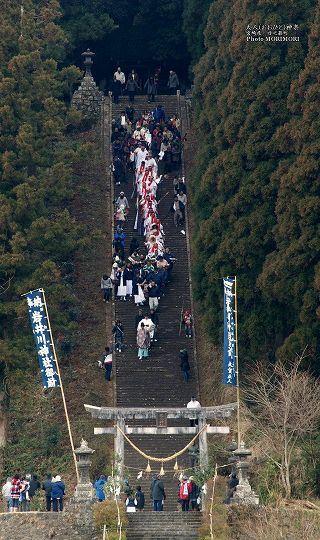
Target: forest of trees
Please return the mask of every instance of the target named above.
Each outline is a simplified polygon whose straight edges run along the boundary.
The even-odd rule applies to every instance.
[[[77,158],[78,146],[67,135],[78,115],[74,112],[68,112],[64,97],[68,93],[69,85],[79,77],[79,70],[74,67],[57,68],[57,64],[63,59],[66,42],[65,34],[57,24],[59,16],[59,4],[54,0],[44,4],[31,1],[25,3],[24,15],[20,24],[20,12],[16,11],[16,2],[9,2],[1,22],[1,64],[0,83],[1,101],[0,110],[1,120],[0,149],[1,153],[0,174],[0,236],[1,240],[0,273],[1,311],[0,315],[1,337],[0,343],[1,359],[10,367],[23,370],[34,364],[34,354],[30,355],[30,348],[33,344],[28,322],[24,316],[25,304],[20,300],[20,295],[40,285],[49,289],[53,303],[53,310],[59,327],[63,328],[66,341],[71,336],[74,329],[72,311],[76,301],[71,288],[65,279],[67,264],[72,258],[72,254],[86,242],[85,238],[66,207],[66,202],[72,195],[72,164]]]
[[[196,165],[192,179],[192,204],[196,230],[194,237],[196,256],[194,261],[195,292],[202,305],[207,328],[215,345],[222,346],[222,276],[238,274],[240,355],[243,369],[253,360],[290,359],[307,347],[308,355],[306,363],[319,373],[319,315],[320,266],[319,261],[319,83],[318,79],[319,57],[319,7],[314,0],[247,3],[243,1],[218,0],[211,3],[205,35],[205,52],[195,67],[194,115],[199,141]],[[246,42],[246,25],[280,22],[299,24],[300,42],[272,44]]]
[[[46,453],[46,444],[51,449],[57,430],[51,419],[56,393],[47,403],[50,421],[46,424],[46,411],[42,410],[44,427],[36,438],[30,426],[34,413],[33,407],[41,393],[39,369],[25,301],[20,295],[43,286],[50,300],[50,312],[59,353],[68,352],[73,343],[77,322],[78,301],[72,288],[73,256],[88,244],[86,233],[77,223],[68,208],[68,203],[72,197],[74,184],[73,169],[86,149],[86,145],[80,145],[73,133],[80,120],[77,112],[70,110],[66,100],[75,81],[79,80],[80,70],[74,66],[63,66],[67,42],[66,35],[59,24],[60,12],[59,3],[55,0],[45,2],[25,1],[22,15],[15,1],[8,1],[0,22],[0,97],[0,237],[1,241],[0,268],[0,374],[1,391],[5,380],[10,399],[9,404],[13,420],[8,433],[10,443],[6,448],[5,470],[11,473],[17,467],[28,467]]]
[[[190,57],[186,38],[181,26],[184,4],[184,0],[163,0],[159,3],[152,0],[138,0],[134,2],[130,0],[85,0],[81,3],[77,0],[61,0],[61,6],[64,13],[62,24],[69,38],[70,44],[68,60],[73,63],[79,63],[80,55],[88,46],[94,50],[96,54],[94,70],[95,76],[102,87],[107,86],[115,69],[119,64],[126,72],[133,67],[137,70],[140,76],[144,78],[156,67],[161,67],[167,77],[168,68],[178,69],[182,77],[186,79]],[[194,16],[190,13],[188,20]]]

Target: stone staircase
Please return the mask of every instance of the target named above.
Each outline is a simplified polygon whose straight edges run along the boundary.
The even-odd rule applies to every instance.
[[[198,535],[197,531],[200,525],[201,515],[199,512],[188,512],[184,513],[172,512],[140,512],[138,513],[128,514],[129,524],[127,535],[127,540],[198,540]]]
[[[165,230],[165,245],[171,249],[173,256],[177,258],[174,268],[171,282],[167,285],[165,297],[161,298],[158,313],[160,321],[158,341],[151,349],[151,357],[146,361],[138,361],[137,357],[135,319],[138,309],[131,300],[124,302],[115,300],[115,317],[122,320],[124,327],[125,348],[123,354],[117,354],[115,360],[116,382],[116,406],[121,407],[178,407],[185,406],[192,395],[198,395],[197,371],[195,366],[193,340],[185,338],[183,331],[179,334],[181,308],[191,307],[189,267],[186,236],[178,229],[174,227],[172,215],[169,211],[173,200],[173,173],[181,174],[181,170],[171,171],[158,194],[158,200],[164,197],[159,204],[159,215]],[[174,462],[164,463],[165,474],[163,478],[166,494],[163,514],[151,512],[150,485],[152,475],[144,473],[148,461],[125,443],[125,465],[131,486],[141,485],[145,495],[145,512],[129,515],[130,521],[128,535],[128,540],[156,539],[154,540],[177,538],[181,540],[197,538],[196,532],[199,516],[195,514],[181,512],[181,508],[177,501],[178,491],[178,479],[173,470]],[[129,438],[147,454],[158,457],[171,455],[185,446],[190,440],[191,436],[156,436],[136,435]],[[179,114],[179,104],[177,96],[157,96],[155,103],[147,104],[145,96],[136,96],[133,106],[140,113],[146,110],[152,110],[158,102],[162,104],[167,118],[174,114]],[[127,183],[115,187],[115,198],[122,190],[127,195],[131,208],[125,227],[127,250],[133,236],[137,237],[142,247],[144,239],[137,236],[133,229],[135,217],[135,199],[130,199],[132,191],[132,178]],[[180,370],[179,352],[183,347],[188,350],[191,369],[191,379],[187,385],[184,381]],[[119,105],[112,104],[111,117],[116,119],[128,103],[127,96],[122,96]],[[180,97],[182,128],[187,122],[184,98]],[[179,470],[188,469],[188,456],[185,454],[178,459]],[[161,464],[150,462],[152,473],[159,472]],[[136,420],[129,425],[151,425],[145,422]],[[168,421],[168,425],[188,425],[188,421],[178,423]],[[143,471],[143,477],[137,480],[138,471]],[[145,311],[149,311],[146,304]]]
[[[162,104],[165,111],[167,118],[174,114],[178,114],[178,96],[165,96],[161,95],[155,97],[155,103],[147,103],[147,96],[141,95],[135,96],[135,100],[132,104],[137,113],[141,113],[145,111],[149,111],[154,109],[157,104]],[[121,96],[118,104],[112,103],[112,114],[113,118],[119,117],[121,112],[124,110],[129,103],[128,96]],[[180,96],[181,103],[185,104],[184,103],[184,97]]]

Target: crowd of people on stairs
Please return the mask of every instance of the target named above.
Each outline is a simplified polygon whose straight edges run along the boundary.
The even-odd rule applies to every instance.
[[[159,338],[159,306],[172,276],[175,258],[166,244],[164,227],[159,215],[158,208],[167,187],[168,175],[176,164],[180,163],[181,143],[180,122],[176,114],[166,121],[166,112],[159,104],[151,113],[147,111],[138,116],[132,106],[128,106],[121,114],[120,118],[112,120],[112,144],[114,181],[116,186],[123,184],[128,185],[130,178],[133,179],[133,191],[131,197],[124,191],[119,191],[114,202],[115,207],[114,214],[113,262],[110,274],[104,274],[101,279],[101,287],[104,301],[133,302],[139,309],[135,319],[137,354],[139,360],[143,361],[149,358],[151,346],[157,343]],[[173,222],[176,227],[182,227],[186,216],[187,192],[185,179],[174,175],[172,189],[173,201],[169,209],[173,216]],[[183,511],[200,510],[200,489],[190,476],[181,475],[178,488],[178,500]],[[126,349],[125,330],[122,321],[118,319],[113,325],[112,332],[114,339],[113,347],[107,346],[98,364],[105,368],[106,380],[111,381],[112,351],[121,353]],[[162,478],[156,474],[151,482],[150,493],[154,511],[162,511],[166,497]],[[145,501],[141,486],[137,486],[136,491],[132,490],[128,484],[126,494],[126,507],[128,512],[144,509]],[[183,328],[187,340],[193,337],[193,317],[190,309],[186,308],[181,311],[180,334]],[[184,381],[188,383],[190,376],[190,366],[187,349],[182,349],[179,354],[180,366]],[[187,406],[190,411],[190,426],[194,427],[198,425],[197,416],[194,411],[202,406],[193,396]],[[129,215],[132,211],[133,215],[130,221],[134,223],[134,235],[128,247],[126,229]],[[104,499],[101,489],[104,479],[100,478],[95,484],[98,501]],[[174,144],[178,144],[179,152],[178,158],[173,158]],[[192,470],[197,462],[195,456],[192,461]],[[195,444],[194,454],[200,451]]]
[[[170,282],[176,258],[165,244],[165,231],[159,215],[158,208],[163,197],[169,195],[169,191],[163,195],[163,186],[167,188],[168,174],[181,160],[181,144],[180,121],[176,114],[166,120],[166,112],[159,103],[151,112],[146,111],[139,115],[130,105],[118,118],[112,120],[112,142],[113,172],[115,184],[127,183],[132,178],[133,191],[130,198],[121,190],[114,202],[114,217],[113,260],[111,272],[101,277],[101,289],[105,303],[115,300],[123,302],[133,301],[136,307],[143,307],[143,312],[136,317],[136,336],[137,356],[139,360],[149,359],[151,347],[159,340],[159,318],[157,311],[162,298],[166,293],[166,286]],[[112,331],[114,338],[113,346],[108,346],[99,361],[99,365],[105,368],[105,379],[111,381],[112,361],[112,351],[122,353],[125,347],[125,329],[121,320],[115,320]],[[173,194],[173,203],[171,209],[175,225],[182,225],[185,219],[185,206],[187,202],[185,179],[174,176],[172,188]],[[186,337],[192,338],[192,317],[190,309],[185,309],[181,319],[181,324],[185,330]],[[134,235],[128,247],[127,243],[126,225],[130,212],[133,212]],[[188,381],[190,377],[190,365],[184,362],[184,381]],[[176,209],[176,199],[180,205]],[[135,205],[130,202],[135,199]]]

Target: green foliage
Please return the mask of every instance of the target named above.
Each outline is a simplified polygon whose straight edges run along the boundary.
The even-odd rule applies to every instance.
[[[100,503],[96,503],[93,508],[94,518],[95,525],[97,529],[102,529],[105,524],[108,531],[110,538],[110,533],[116,533],[118,529],[118,510],[119,507],[120,519],[122,526],[123,530],[125,531],[127,524],[127,517],[126,513],[125,506],[120,499],[118,508],[115,500],[113,499],[107,499]],[[118,535],[114,537],[118,538]]]
[[[0,234],[2,245],[0,260],[0,281],[2,297],[0,316],[2,331],[0,338],[2,349],[7,351],[6,364],[22,362],[24,355],[34,351],[31,340],[27,340],[20,351],[15,342],[19,341],[19,333],[30,333],[24,302],[18,300],[22,293],[40,286],[46,288],[52,315],[61,310],[62,300],[70,306],[76,303],[75,298],[62,282],[64,264],[79,250],[87,245],[81,229],[65,207],[72,194],[72,166],[78,155],[78,149],[67,140],[65,132],[72,119],[66,116],[66,107],[62,97],[79,74],[76,68],[66,68],[59,72],[57,62],[61,60],[66,42],[65,35],[56,23],[60,15],[58,2],[51,0],[42,6],[30,0],[24,4],[24,14],[21,27],[22,33],[11,56],[5,59],[0,76],[1,105],[5,113],[0,135],[0,148],[2,156],[0,163],[0,203],[1,207]],[[14,12],[7,10],[0,24],[3,32],[7,25],[14,22]],[[75,329],[68,319],[68,311],[64,311],[60,321],[66,331]],[[3,41],[13,39],[10,33]],[[12,343],[12,348],[5,344]]]
[[[62,0],[61,4],[64,11],[64,22],[66,30],[72,40],[77,41],[77,46],[81,42],[86,42],[89,40],[99,40],[104,39],[105,35],[113,31],[116,27],[113,19],[109,16],[108,2],[104,2],[103,0],[86,0],[80,3],[75,0],[67,1]]]
[[[42,418],[52,418],[55,408],[50,394],[45,396],[40,385],[40,375],[25,300],[20,296],[27,291],[41,287],[45,288],[58,353],[69,352],[73,344],[77,318],[78,302],[70,285],[70,271],[66,280],[67,268],[73,270],[72,258],[89,244],[85,230],[78,225],[68,209],[73,194],[74,168],[81,156],[81,148],[77,141],[69,135],[81,122],[76,112],[68,112],[65,97],[69,98],[73,85],[79,77],[80,70],[73,66],[61,68],[67,43],[66,35],[58,24],[61,13],[57,0],[40,1],[24,0],[24,14],[20,22],[20,6],[10,0],[1,17],[0,74],[1,111],[0,144],[0,240],[1,244],[0,263],[0,356],[6,367],[5,373],[10,392],[9,419],[16,418],[9,427],[9,442],[4,452],[6,472],[10,474],[18,468],[26,472],[45,473],[43,456],[48,456],[50,463],[63,473],[70,464],[70,453],[64,456],[65,434],[61,434],[60,427],[51,421],[47,425]],[[42,407],[41,413],[37,408],[40,403]]]
[[[204,52],[204,32],[207,22],[209,7],[213,0],[185,0],[183,12],[183,30],[186,36],[188,47],[193,64],[198,61]]]
[[[189,58],[189,54],[185,36],[182,29],[182,21],[184,6],[183,0],[163,0],[159,3],[152,0],[138,0],[134,2],[127,0],[85,0],[81,3],[76,0],[62,0],[63,18],[63,26],[69,36],[73,49],[71,56],[75,54],[78,62],[78,56],[89,44],[97,53],[97,63],[107,56],[112,62],[150,64],[151,69],[156,61],[165,65],[173,64],[176,68],[181,60],[185,65]],[[101,67],[101,73],[105,78],[105,69]]]
[[[246,366],[253,360],[293,356],[308,346],[312,367],[319,370],[319,257],[319,227],[316,209],[319,205],[319,177],[317,166],[319,112],[316,103],[319,97],[319,83],[316,77],[319,53],[319,16],[314,0],[304,0],[302,4],[272,2],[272,12],[267,3],[249,4],[243,1],[217,0],[211,4],[205,34],[206,51],[195,67],[194,115],[199,141],[195,172],[190,176],[195,230],[193,240],[196,254],[193,271],[196,297],[201,303],[205,324],[216,347],[222,343],[222,276],[237,274],[238,281],[240,357]],[[301,29],[300,42],[285,44],[247,43],[244,29],[249,23],[266,24],[278,20],[295,20]],[[196,4],[191,1],[189,9]]]
[[[32,497],[32,499],[30,502],[30,509],[31,511],[44,512],[45,510],[45,502],[43,494],[42,494],[38,492]]]

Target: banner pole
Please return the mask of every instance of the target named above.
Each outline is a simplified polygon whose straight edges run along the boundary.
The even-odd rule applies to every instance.
[[[235,285],[235,301],[234,305],[235,323],[235,333],[236,367],[236,381],[237,403],[237,435],[238,448],[240,448],[241,439],[240,422],[240,397],[239,374],[239,369],[238,346],[238,317],[237,294],[237,278],[235,275],[234,279]]]
[[[79,474],[75,452],[71,427],[67,407],[61,375],[60,371],[59,366],[58,358],[56,352],[52,333],[45,295],[44,289],[40,289],[43,295],[44,303],[48,325],[49,330],[51,337],[52,342],[51,344],[56,363],[58,376],[59,376],[60,386],[61,391],[65,414],[68,430],[73,456],[76,472],[77,480],[79,483]]]

